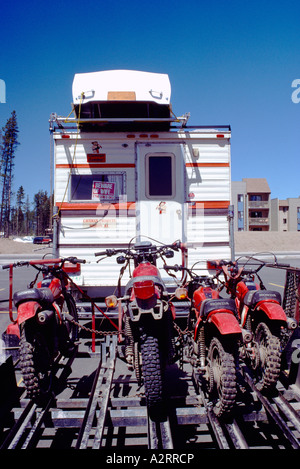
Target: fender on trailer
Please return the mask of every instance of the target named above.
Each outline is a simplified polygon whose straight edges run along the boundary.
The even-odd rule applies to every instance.
[[[223,312],[212,312],[208,317],[208,322],[210,322],[214,324],[222,335],[231,334],[241,334],[242,332],[239,324],[236,318],[233,314],[232,312],[227,312],[221,311]]]
[[[21,324],[25,321],[35,316],[37,311],[41,309],[41,305],[38,303],[34,301],[29,301],[22,303],[18,306],[17,317],[17,322],[19,326]]]
[[[274,320],[278,320],[286,322],[287,321],[287,317],[283,309],[278,303],[268,302],[264,301],[266,302],[259,303],[256,308],[257,311],[262,311],[266,314],[269,319]]]

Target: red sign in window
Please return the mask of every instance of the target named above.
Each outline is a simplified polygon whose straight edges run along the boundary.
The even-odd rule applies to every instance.
[[[115,198],[115,184],[112,182],[93,181],[92,192],[92,200],[98,200],[105,201],[114,200]]]

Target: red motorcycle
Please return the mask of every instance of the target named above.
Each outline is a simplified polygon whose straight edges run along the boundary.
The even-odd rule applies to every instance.
[[[73,351],[78,337],[78,327],[75,323],[78,321],[76,305],[73,298],[68,291],[67,263],[77,265],[86,261],[72,257],[66,258],[37,260],[18,262],[11,265],[14,267],[31,266],[43,274],[43,279],[34,287],[37,277],[30,285],[28,289],[14,293],[13,298],[14,303],[17,308],[17,320],[7,328],[7,334],[16,333],[19,338],[19,353],[20,365],[28,398],[37,398],[50,390],[52,379],[52,371],[55,359],[60,354],[67,356]],[[7,264],[3,269],[12,267]]]
[[[106,298],[107,307],[114,307],[119,303],[119,328],[124,330],[125,350],[125,358],[130,367],[134,368],[139,385],[144,384],[146,400],[148,408],[154,409],[163,402],[164,390],[164,370],[167,364],[175,361],[176,353],[174,339],[174,329],[175,309],[169,300],[170,296],[160,274],[157,264],[157,258],[169,258],[174,256],[174,252],[182,248],[180,242],[169,245],[156,246],[147,241],[138,243],[127,249],[110,249],[94,254],[98,256],[111,256],[123,253],[117,257],[117,262],[124,265],[121,269],[118,283],[119,289],[119,298],[113,295]],[[126,268],[130,268],[130,261],[134,261],[134,269],[130,279],[125,287],[124,294],[121,298],[121,279]]]
[[[242,330],[239,324],[235,302],[228,298],[221,298],[217,289],[217,284],[214,278],[208,275],[202,276],[197,275],[193,269],[177,266],[164,266],[167,270],[171,269],[176,271],[185,270],[189,275],[191,279],[185,286],[186,290],[186,295],[191,301],[187,327],[188,333],[188,358],[191,363],[205,380],[207,389],[215,414],[219,417],[228,417],[232,412],[235,406],[237,391],[237,372],[239,357],[239,348],[241,344],[249,339],[249,335]]]
[[[240,325],[252,334],[252,340],[247,343],[242,349],[242,357],[254,372],[257,389],[263,392],[271,392],[276,386],[281,371],[282,343],[284,336],[289,329],[295,329],[297,325],[296,321],[287,317],[281,305],[281,296],[279,292],[266,289],[261,278],[258,273],[267,264],[261,260],[255,259],[256,264],[259,263],[258,267],[252,269],[249,265],[249,259],[245,265],[239,266],[238,262],[219,261],[210,263],[210,267],[219,269],[218,278],[223,272],[225,280],[223,287],[225,286],[228,294],[235,300],[239,316]]]

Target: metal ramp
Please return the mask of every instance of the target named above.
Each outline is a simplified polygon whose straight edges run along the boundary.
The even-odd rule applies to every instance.
[[[247,370],[241,372],[237,413],[231,421],[223,421],[217,418],[212,410],[203,385],[199,377],[187,364],[182,371],[175,365],[168,371],[170,385],[167,391],[166,407],[158,419],[148,414],[142,389],[138,389],[133,372],[124,372],[123,364],[117,353],[116,335],[106,337],[101,344],[101,351],[94,358],[78,356],[74,357],[73,366],[77,360],[93,360],[92,372],[89,376],[90,384],[85,393],[82,392],[82,383],[87,380],[84,376],[74,376],[70,371],[71,361],[62,362],[58,368],[58,376],[59,388],[72,393],[65,396],[64,392],[50,395],[46,401],[37,403],[27,399],[15,382],[15,368],[10,358],[0,370],[1,378],[10,375],[12,401],[1,401],[1,411],[6,408],[5,414],[1,421],[0,444],[1,449],[50,448],[87,449],[135,449],[133,451],[163,449],[172,451],[187,450],[193,452],[203,448],[242,449],[272,448],[287,449],[298,449],[300,445],[300,372],[295,383],[288,383],[288,376],[282,376],[276,393],[271,397],[262,396],[256,388]],[[86,370],[82,367],[82,375]]]

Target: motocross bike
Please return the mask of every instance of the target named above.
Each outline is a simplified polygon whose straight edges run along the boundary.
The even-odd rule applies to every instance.
[[[186,295],[191,302],[187,323],[188,359],[204,379],[210,400],[213,405],[213,411],[219,417],[227,417],[232,414],[235,406],[237,391],[237,372],[239,357],[239,346],[245,341],[249,340],[249,335],[242,330],[238,321],[235,303],[232,299],[220,297],[214,277],[207,275],[196,275],[195,263],[191,269],[179,266],[164,266],[168,270],[186,270],[191,279],[185,285]]]
[[[12,267],[31,266],[38,271],[36,278],[30,285],[28,289],[20,291],[14,293],[13,298],[14,303],[17,308],[17,318],[14,325],[18,328],[8,326],[7,331],[15,330],[19,338],[19,352],[20,366],[28,397],[34,399],[44,395],[51,389],[53,367],[56,359],[59,355],[68,356],[75,348],[78,337],[78,326],[74,323],[78,321],[76,305],[73,298],[68,291],[67,262],[73,265],[86,262],[75,257],[24,261],[15,263]],[[43,275],[43,279],[34,286],[40,271]],[[4,266],[1,268],[8,268],[11,266]]]
[[[147,407],[153,409],[158,408],[163,401],[164,395],[164,371],[167,364],[175,360],[175,350],[173,322],[175,318],[175,310],[169,299],[169,294],[161,277],[157,264],[158,258],[169,258],[174,256],[174,251],[179,251],[182,245],[178,242],[170,245],[154,246],[151,242],[145,241],[133,245],[127,249],[108,249],[102,252],[95,253],[96,256],[111,256],[119,254],[116,260],[120,264],[124,264],[121,269],[118,283],[119,289],[119,298],[121,294],[121,279],[127,267],[130,269],[130,261],[134,262],[134,269],[126,286],[123,297],[119,299],[113,295],[106,298],[106,303],[109,308],[119,304],[119,329],[124,329],[125,357],[128,365],[134,369],[139,386],[144,384]]]
[[[216,261],[210,263],[211,268],[219,268],[218,278],[223,272],[225,280],[223,284],[231,298],[235,300],[239,316],[240,325],[252,334],[252,339],[242,349],[242,357],[253,372],[257,389],[262,392],[269,393],[275,389],[281,370],[282,348],[282,339],[289,329],[295,329],[297,325],[296,321],[287,317],[281,305],[281,296],[279,292],[266,289],[258,272],[267,264],[259,259],[253,259],[260,264],[255,268],[251,268],[248,263],[249,258],[245,265],[239,266],[238,262],[226,261]],[[270,267],[275,267],[273,263]]]

